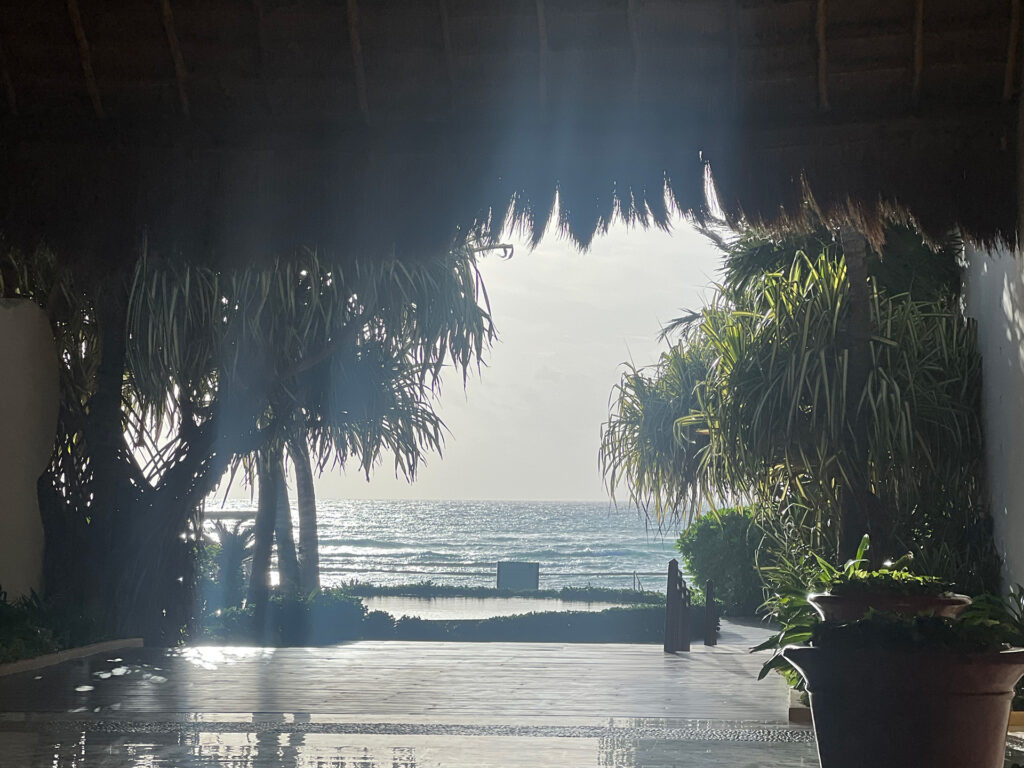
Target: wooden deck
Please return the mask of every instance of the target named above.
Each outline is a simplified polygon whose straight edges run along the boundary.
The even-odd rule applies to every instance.
[[[755,680],[763,658],[746,650],[764,636],[764,629],[726,624],[719,647],[695,646],[690,654],[665,655],[658,645],[365,642],[322,648],[233,648],[141,649],[69,662],[52,668],[0,678],[0,768],[125,768],[136,765],[173,768],[307,768],[434,768],[534,768],[658,768],[681,765],[809,768],[816,763],[808,732],[786,727],[787,693],[780,679]]]
[[[425,717],[462,717],[513,720],[526,717],[603,719],[621,717],[739,720],[786,723],[787,693],[779,679],[755,680],[764,657],[747,653],[750,645],[764,634],[760,629],[729,626],[719,647],[694,646],[692,652],[669,655],[652,645],[503,643],[359,642],[332,647],[275,649],[200,647],[172,650],[145,648],[66,663],[40,672],[14,675],[0,680],[0,711],[63,713],[83,712],[300,713],[360,716],[364,718]]]

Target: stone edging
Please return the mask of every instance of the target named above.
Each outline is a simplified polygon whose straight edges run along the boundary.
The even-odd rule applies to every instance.
[[[101,642],[22,660],[0,665],[0,677],[8,675],[38,670],[68,661],[79,659],[102,653],[112,653],[126,649],[143,647],[143,638],[127,638]]]

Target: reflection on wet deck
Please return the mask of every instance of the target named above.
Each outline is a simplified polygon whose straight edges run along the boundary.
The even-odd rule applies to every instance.
[[[655,646],[601,645],[363,642],[327,648],[191,648],[180,650],[140,649],[68,663],[45,670],[0,678],[0,768],[223,768],[404,768],[451,767],[664,768],[671,766],[706,766],[803,768],[817,765],[809,732],[785,726],[787,696],[780,680],[755,681],[761,660],[745,651],[764,634],[761,629],[726,625],[719,648],[696,647],[690,655],[666,656]]]
[[[678,738],[669,732],[656,736],[642,736],[632,729],[607,729],[602,736],[507,735],[502,733],[456,734],[347,734],[264,731],[252,732],[195,731],[150,734],[84,731],[20,733],[0,731],[0,766],[23,768],[125,768],[130,765],[157,768],[384,768],[538,768],[669,768],[697,766],[740,768],[808,768],[818,765],[808,733],[799,731],[797,738],[779,740],[757,739]]]

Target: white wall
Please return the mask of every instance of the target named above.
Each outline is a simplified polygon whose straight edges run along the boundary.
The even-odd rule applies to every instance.
[[[1005,558],[1004,579],[1007,584],[1024,583],[1024,259],[1007,252],[988,253],[968,248],[968,266],[965,277],[965,284],[968,314],[977,319],[980,347],[983,358],[984,413],[988,467],[996,543]]]
[[[41,588],[44,540],[42,523],[39,512],[36,482],[47,466],[54,444],[59,403],[59,373],[57,356],[47,317],[37,305],[27,301],[0,301],[0,589],[6,591],[10,600]]]

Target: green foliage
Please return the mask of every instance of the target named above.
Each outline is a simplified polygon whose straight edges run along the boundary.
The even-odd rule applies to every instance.
[[[465,246],[408,264],[395,260],[342,262],[308,249],[263,267],[227,271],[178,261],[142,260],[134,278],[128,317],[128,381],[138,419],[129,425],[141,431],[148,424],[206,423],[220,406],[234,419],[254,418],[265,437],[308,436],[318,462],[346,464],[353,458],[367,475],[387,452],[394,457],[396,471],[412,478],[425,452],[441,448],[443,424],[432,408],[442,368],[451,362],[465,373],[495,336],[473,247]]]
[[[868,252],[867,272],[882,291],[891,296],[906,294],[919,301],[941,300],[959,295],[961,282],[960,266],[962,241],[952,234],[934,249],[924,243],[921,235],[909,227],[893,225],[886,229],[884,253]],[[824,228],[805,234],[791,233],[784,237],[776,237],[764,232],[746,231],[727,243],[716,237],[725,252],[725,264],[723,270],[723,286],[729,293],[743,293],[767,273],[785,273],[801,254],[815,255],[823,253],[835,261],[843,257],[842,244],[833,233]]]
[[[660,523],[686,503],[692,510],[696,509],[701,453],[707,445],[707,435],[699,429],[677,428],[677,420],[697,407],[695,388],[706,376],[709,363],[700,347],[678,345],[663,353],[658,363],[649,370],[628,365],[612,395],[614,402],[609,418],[602,428],[599,461],[613,499],[620,484],[626,486],[630,502]]]
[[[398,619],[383,611],[367,612],[359,600],[338,590],[327,591],[304,599],[287,599],[277,596],[270,600],[265,625],[259,630],[254,626],[255,610],[232,608],[206,618],[205,642],[252,644],[272,646],[332,644],[357,639],[383,639],[477,642],[613,642],[662,643],[664,636],[665,610],[663,606],[642,605],[594,611],[551,611],[475,620],[432,620],[404,616]],[[702,601],[696,600],[691,609],[691,633],[695,640],[703,637],[705,612]]]
[[[571,602],[607,602],[651,604],[664,604],[665,597],[662,593],[599,587],[564,587],[557,590],[536,590],[518,591],[481,586],[453,585],[439,584],[429,581],[398,585],[376,585],[355,581],[351,581],[338,589],[345,594],[362,597],[385,596],[400,596],[430,598],[443,597],[464,597],[481,598],[498,597],[551,598]]]
[[[630,499],[641,509],[651,498],[659,515],[692,516],[698,498],[713,505],[726,498],[756,501],[765,538],[762,555],[768,564],[777,552],[802,558],[811,550],[834,562],[844,505],[856,488],[870,486],[884,510],[889,544],[895,551],[912,551],[923,568],[972,594],[997,587],[1000,563],[992,542],[985,483],[980,364],[975,328],[952,299],[919,290],[931,300],[919,301],[906,294],[891,294],[873,284],[869,298],[871,367],[860,392],[851,392],[846,330],[851,310],[846,266],[830,243],[811,240],[774,243],[766,257],[778,271],[731,273],[712,303],[669,327],[679,340],[656,367],[628,371],[618,386],[602,444],[602,467],[609,484],[626,474],[632,487],[643,489]],[[706,371],[695,383],[665,374],[667,360],[705,361]],[[651,449],[652,440],[637,425],[666,423],[675,408],[674,439]],[[869,425],[865,445],[849,415]],[[686,471],[668,471],[665,456],[674,457]]]
[[[915,561],[911,552],[894,562],[887,561],[882,568],[871,570],[867,568],[870,548],[870,537],[865,534],[860,541],[855,557],[847,562],[843,568],[836,568],[820,556],[814,555],[815,564],[820,571],[813,581],[823,585],[830,595],[854,595],[873,594],[911,596],[936,596],[949,593],[949,584],[936,576],[914,574],[910,569]]]
[[[383,611],[372,611],[366,614],[362,624],[362,635],[363,639],[372,639],[376,640],[391,639],[395,636],[396,620],[392,615]]]
[[[678,539],[676,546],[683,558],[687,571],[693,578],[695,586],[701,587],[709,580],[714,581],[716,598],[723,604],[726,615],[753,615],[765,598],[762,579],[756,568],[757,551],[762,535],[754,520],[754,513],[748,509],[723,509],[714,514],[699,518],[691,523]]]
[[[937,577],[915,575],[909,571],[886,568],[870,571],[858,567],[851,574],[843,573],[831,582],[829,592],[836,595],[878,594],[928,596],[936,596],[950,592],[949,585],[943,580]]]
[[[39,622],[36,612],[23,602],[12,604],[6,601],[6,595],[0,592],[0,664],[55,652],[61,650],[61,646],[50,629]]]
[[[255,536],[254,527],[239,519],[231,528],[221,521],[215,522],[211,528],[205,532],[200,563],[200,586],[207,612],[240,606],[245,594],[245,565],[251,558],[251,551]]]
[[[808,549],[799,550],[793,553],[775,552],[771,563],[762,566],[762,572],[771,587],[770,594],[764,605],[765,611],[779,626],[779,632],[753,650],[775,649],[777,653],[762,667],[760,678],[765,677],[772,669],[781,672],[790,684],[802,689],[803,683],[801,677],[778,652],[786,645],[809,643],[822,622],[817,612],[807,599],[809,594],[826,592],[836,594],[938,595],[948,591],[948,585],[935,577],[914,574],[909,570],[914,558],[909,555],[883,569],[869,570],[865,569],[871,541],[866,534],[860,542],[855,557],[838,569],[820,555]]]
[[[665,614],[663,608],[655,607],[611,608],[600,612],[540,612],[478,620],[457,620],[433,621],[404,616],[395,623],[395,639],[414,640],[441,640],[465,642],[656,643],[663,643]],[[703,637],[704,610],[694,606],[691,621],[691,636],[696,640]]]
[[[867,454],[868,481],[886,509],[894,545],[914,551],[932,540],[966,542],[970,528],[987,520],[984,491],[983,442],[980,413],[980,360],[973,327],[957,307],[945,302],[924,303],[873,291],[870,309],[875,333],[871,345],[873,364],[863,392],[848,392],[849,371],[842,333],[849,313],[849,289],[844,263],[823,254],[796,261],[787,273],[766,274],[747,291],[708,307],[683,339],[711,345],[715,360],[698,392],[699,409],[680,419],[680,428],[706,428],[710,437],[700,476],[704,496],[711,498],[750,491],[771,510],[779,499],[796,502],[815,514],[805,538],[817,550],[832,555],[843,495],[861,470],[861,455]],[[857,445],[849,419],[848,399],[855,398],[870,423],[869,445]],[[959,553],[963,560],[989,566],[993,553],[980,550]],[[973,573],[977,581],[991,577],[990,569]]]
[[[0,664],[46,654],[99,641],[108,638],[98,631],[96,618],[88,614],[80,603],[55,596],[43,601],[36,593],[21,598],[12,603],[7,601],[6,593],[0,590]]]
[[[872,612],[862,620],[848,623],[822,622],[815,627],[811,641],[812,646],[853,650],[876,648],[899,650],[928,650],[967,653],[997,651],[1007,647],[1007,628],[999,619],[991,617],[987,611],[972,613],[968,611],[957,619],[928,615],[908,617],[876,612]]]
[[[226,609],[218,615],[207,617],[205,627],[205,640],[214,642],[237,643],[272,646],[328,645],[360,638],[366,610],[361,600],[331,591],[300,598],[273,596],[268,602],[262,626],[257,626],[257,612],[254,606]]]
[[[148,254],[128,270],[87,283],[46,250],[25,254],[0,246],[0,296],[30,298],[48,313],[60,351],[62,398],[58,444],[40,499],[49,520],[47,587],[78,594],[113,633],[140,633],[160,642],[175,643],[195,619],[197,510],[229,470],[247,472],[252,452],[295,435],[308,440],[318,469],[337,462],[369,473],[383,461],[393,459],[396,473],[412,478],[426,455],[443,447],[444,426],[434,409],[444,367],[453,365],[466,376],[495,336],[477,261],[480,250],[463,241],[437,254],[384,258],[302,251],[231,268]],[[238,596],[228,595],[220,603],[236,603]]]

